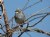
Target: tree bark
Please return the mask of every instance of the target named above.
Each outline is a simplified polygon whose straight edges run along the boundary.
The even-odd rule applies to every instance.
[[[1,7],[4,19],[6,30],[6,36],[8,37],[12,37],[12,33],[11,33],[8,21],[8,16],[7,18],[6,10],[4,6],[4,2],[3,4],[2,2]]]

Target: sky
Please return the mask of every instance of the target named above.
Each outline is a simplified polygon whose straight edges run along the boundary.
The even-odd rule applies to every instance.
[[[4,0],[4,4],[6,9],[7,15],[8,16],[8,20],[10,20],[14,16],[15,12],[15,10],[19,8],[19,9],[22,9],[27,1],[27,0]],[[31,16],[32,14],[36,14],[37,12],[38,11],[44,8],[47,8],[48,9],[42,10],[41,12],[38,13],[45,13],[45,12],[50,12],[50,8],[47,8],[48,7],[50,6],[50,0],[42,0],[42,2],[40,2],[30,8],[27,9],[22,12],[25,14],[26,19]],[[50,16],[48,16],[41,22],[34,27],[34,28],[38,28],[47,32],[50,32]],[[44,34],[38,33],[37,32],[28,32],[32,37],[50,37],[50,36]],[[30,0],[30,1],[27,6],[28,6],[40,0]],[[29,35],[27,33],[24,33],[21,37],[29,37]],[[37,20],[30,22],[30,24],[34,24],[35,22],[39,20],[38,18]],[[13,34],[13,37],[17,37],[18,36],[16,33],[16,32]],[[34,18],[34,17],[33,17]],[[3,22],[3,21],[2,22]],[[1,22],[0,22],[1,23]],[[4,23],[3,23],[4,24]],[[1,31],[0,31],[1,32]]]

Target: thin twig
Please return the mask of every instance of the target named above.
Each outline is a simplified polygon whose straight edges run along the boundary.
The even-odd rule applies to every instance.
[[[31,35],[30,34],[26,32],[29,37],[31,37]]]
[[[24,9],[28,4],[30,1],[31,0],[28,0],[22,9],[23,11]]]
[[[31,26],[27,26],[30,27],[34,27],[35,26],[43,20],[48,14],[46,14],[43,18],[38,21],[38,22]]]
[[[40,0],[39,1],[29,6],[22,10],[23,11],[35,5],[40,2],[42,1]]]
[[[13,26],[13,19],[12,22],[11,29]]]
[[[20,32],[22,33],[17,37],[19,37],[25,32],[26,32],[29,25],[29,23],[27,23],[27,27],[22,31],[24,32]]]
[[[36,28],[32,29],[27,29],[27,31],[25,32],[36,32],[48,35],[49,37],[50,35],[50,33],[48,32],[46,32],[40,29]],[[30,31],[28,31],[28,30],[29,30]]]
[[[24,21],[27,21],[31,18],[36,16],[46,14],[50,14],[50,12],[46,13],[35,14],[31,16],[27,19]]]
[[[32,15],[28,18],[24,21],[26,21],[33,17],[39,15],[46,14],[48,13],[43,13],[37,14],[40,12],[48,8],[50,8],[50,6],[45,8],[38,10],[40,11],[35,12],[35,15],[33,12],[33,15]],[[48,14],[50,14],[49,12]]]
[[[29,21],[30,22],[36,19],[41,18],[44,16],[40,16],[35,18],[34,18]]]
[[[4,28],[0,29],[5,33],[7,33],[2,29]]]
[[[46,32],[42,30],[36,28],[33,30],[39,33],[45,34],[49,36],[50,36],[50,33],[48,32]]]
[[[21,37],[21,35],[25,32],[21,32],[21,34],[17,37]]]
[[[8,22],[10,23],[14,18],[14,15]]]

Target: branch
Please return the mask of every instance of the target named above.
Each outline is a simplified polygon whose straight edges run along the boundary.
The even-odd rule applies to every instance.
[[[49,14],[50,14],[50,13],[43,13],[37,14],[40,12],[48,8],[50,8],[50,6],[45,8],[44,8],[34,13],[37,13],[32,15],[27,19],[24,21],[27,21],[31,18],[38,15]]]
[[[11,34],[10,32],[9,34],[9,29],[10,29],[8,21],[8,16],[7,18],[6,10],[4,4],[5,3],[0,4],[3,5],[1,7],[4,19],[6,29],[7,37],[12,37],[10,36]]]
[[[46,14],[43,18],[38,21],[38,22],[31,26],[27,26],[30,27],[34,27],[35,26],[42,21],[45,17],[49,15],[50,14]]]
[[[22,31],[20,35],[17,37],[20,37],[24,32],[29,31],[29,29],[28,31],[25,27],[23,30],[22,28]]]
[[[25,32],[21,32],[21,34],[17,37],[21,37],[21,35]]]
[[[27,6],[30,1],[31,0],[27,0],[27,1],[22,9],[23,11],[26,6]]]
[[[50,33],[48,32],[46,32],[37,28],[32,29],[32,28],[29,27],[25,32],[36,32],[48,35],[49,37],[50,35]],[[23,28],[23,30],[24,30],[24,29]]]
[[[39,1],[27,7],[22,10],[23,11],[33,6],[42,1],[43,0],[39,0]]]
[[[6,10],[5,9],[4,4],[2,4],[3,10],[4,21],[6,26],[6,30],[10,29],[9,28],[8,18],[6,14]]]
[[[25,22],[29,20],[31,18],[39,15],[50,14],[50,12],[48,13],[44,13],[34,14],[27,19],[26,18]]]
[[[42,34],[46,34],[47,35],[50,36],[50,33],[49,32],[45,32],[45,31],[38,29],[37,28],[33,29],[32,31],[35,31],[35,32],[42,33]],[[31,31],[31,30],[30,30]]]
[[[13,21],[14,17],[12,17],[8,22],[11,23],[9,22]]]
[[[17,37],[19,37],[25,32],[26,32],[29,25],[29,23],[27,23],[27,27],[26,28],[21,30],[21,34]]]
[[[48,32],[46,32],[42,30],[36,28],[32,29],[25,29],[24,27],[23,32],[17,37],[21,37],[21,35],[25,32],[36,32],[48,35],[49,37],[50,35],[50,33]],[[25,31],[24,32],[24,30],[25,30]]]
[[[30,34],[26,32],[29,37],[31,37],[31,35]]]
[[[7,32],[2,29],[4,28],[0,29],[5,33]]]
[[[45,15],[34,18],[29,21],[30,22],[36,19],[44,17],[44,16]]]

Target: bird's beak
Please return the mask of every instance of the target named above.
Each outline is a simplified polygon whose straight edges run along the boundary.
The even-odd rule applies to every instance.
[[[17,14],[19,13],[17,12],[16,12]]]

